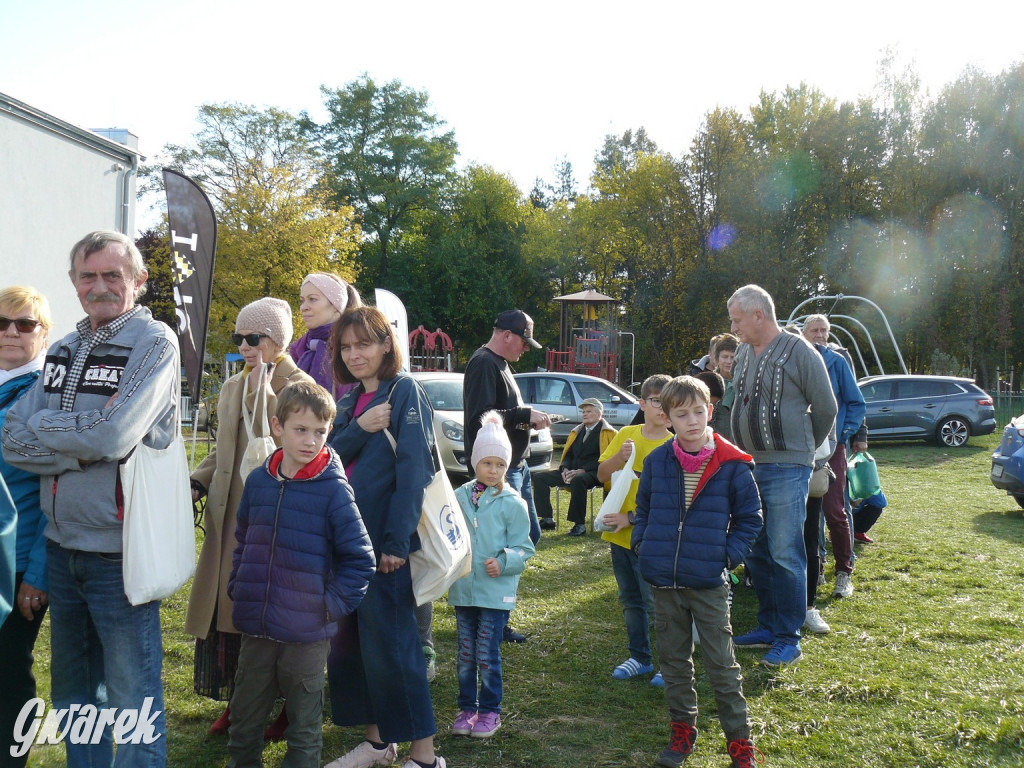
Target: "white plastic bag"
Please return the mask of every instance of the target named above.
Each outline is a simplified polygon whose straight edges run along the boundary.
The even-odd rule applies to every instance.
[[[254,403],[254,407],[260,411],[261,425],[261,436],[255,436],[253,424],[256,418],[250,418],[246,407],[246,403],[249,389],[249,376],[245,378],[242,397],[242,415],[247,437],[247,444],[240,465],[240,475],[243,482],[253,470],[263,465],[276,448],[276,444],[271,434],[267,410],[267,388],[266,377],[261,371],[260,382],[257,388]]]
[[[611,487],[606,495],[598,513],[594,518],[593,527],[595,531],[613,531],[613,527],[606,526],[603,522],[604,515],[608,514],[619,513],[629,493],[632,483],[637,480],[633,466],[636,455],[636,449],[635,444],[631,444],[630,456],[621,469],[612,474]]]
[[[193,574],[195,565],[195,542],[190,481],[184,441],[179,431],[166,450],[159,450],[140,444],[120,468],[124,508],[123,531],[123,577],[125,593],[131,605],[140,605],[171,596],[181,588]]]

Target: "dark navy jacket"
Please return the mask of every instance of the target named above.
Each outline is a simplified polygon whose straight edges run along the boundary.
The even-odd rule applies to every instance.
[[[349,479],[378,560],[382,553],[408,559],[410,552],[418,550],[420,545],[416,529],[420,519],[424,491],[435,475],[432,448],[434,440],[431,407],[420,385],[409,375],[400,373],[396,378],[381,382],[367,409],[389,400],[392,407],[389,430],[398,445],[395,452],[383,431],[367,433],[352,416],[358,399],[364,392],[362,383],[348,393],[338,402],[338,412],[329,442],[346,466],[354,463]]]
[[[338,456],[328,448],[292,480],[280,480],[275,476],[283,454],[279,448],[262,467],[253,471],[247,479],[237,514],[236,541],[228,592],[233,601],[232,623],[245,634],[287,643],[308,643],[326,639],[337,632],[337,619],[354,611],[362,600],[376,566],[372,548]]]
[[[762,527],[761,502],[752,471],[753,459],[719,435],[714,433],[715,450],[701,477],[692,503],[687,505],[684,489],[684,475],[670,440],[650,453],[644,463],[637,494],[636,520],[631,539],[632,548],[638,555],[642,577],[655,587],[704,589],[727,584],[727,572],[742,562]]]

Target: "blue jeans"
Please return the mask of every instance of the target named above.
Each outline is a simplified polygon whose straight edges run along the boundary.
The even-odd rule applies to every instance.
[[[500,647],[504,627],[508,619],[509,611],[468,606],[455,606],[459,647],[457,669],[459,688],[457,703],[460,710],[500,713],[503,694],[502,679],[502,665]]]
[[[632,551],[612,542],[610,548],[613,571],[618,587],[618,598],[622,606],[630,656],[645,665],[652,663],[652,656],[650,640],[650,621],[654,614],[654,599],[651,587],[641,576],[638,558]]]
[[[801,627],[805,618],[807,593],[806,578],[807,559],[803,535],[811,467],[801,464],[756,464],[754,474],[763,503],[764,525],[755,541],[746,561],[759,601],[758,624],[775,635],[776,641],[794,644],[799,641]]]
[[[533,497],[531,473],[524,459],[519,466],[509,469],[506,474],[506,479],[512,487],[516,489],[526,503],[530,518],[530,526],[529,537],[535,546],[541,538],[541,531]]]
[[[143,710],[146,697],[153,697],[147,710],[158,715],[152,721],[152,734],[159,737],[152,743],[120,743],[114,758],[111,727],[106,728],[98,744],[72,744],[66,737],[67,765],[71,768],[92,768],[115,766],[119,768],[154,768],[166,765],[166,729],[161,673],[163,656],[159,600],[133,607],[124,594],[121,555],[66,550],[50,540],[47,545],[51,631],[51,695],[54,708],[65,709],[74,704],[107,708]]]

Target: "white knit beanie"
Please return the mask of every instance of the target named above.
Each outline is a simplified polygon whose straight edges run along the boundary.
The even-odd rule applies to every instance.
[[[492,410],[484,413],[481,417],[481,427],[476,436],[473,446],[471,461],[471,465],[474,469],[479,461],[488,457],[495,457],[503,459],[506,465],[510,464],[512,453],[511,445],[503,424],[502,418],[497,412]]]
[[[235,332],[245,330],[254,331],[266,335],[272,339],[279,348],[284,349],[291,341],[293,334],[292,312],[289,304],[285,300],[269,297],[264,297],[247,305],[240,310],[236,320]]]

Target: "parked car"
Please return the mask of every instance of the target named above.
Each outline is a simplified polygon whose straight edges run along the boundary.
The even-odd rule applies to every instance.
[[[469,477],[464,439],[463,386],[463,374],[454,372],[413,372],[413,376],[420,382],[434,411],[433,423],[435,436],[440,450],[443,466],[449,474],[462,478]],[[550,468],[553,450],[553,443],[550,429],[530,430],[530,456],[526,459],[531,471],[542,471]]]
[[[994,403],[991,397],[968,378],[925,375],[885,375],[862,378],[858,383],[867,405],[867,424],[870,441],[890,439],[922,439],[939,442],[950,447],[962,447],[972,435],[983,435],[993,433],[996,427]]]
[[[1013,419],[1004,429],[1000,445],[993,454],[990,480],[997,489],[1004,490],[1024,509],[1024,414]]]
[[[578,405],[586,398],[596,398],[604,404],[603,417],[617,429],[630,424],[639,410],[639,398],[604,379],[588,375],[556,372],[532,372],[514,374],[526,403],[535,409],[562,416],[564,420],[552,424],[551,429],[555,439],[564,442],[572,429],[582,423]]]

